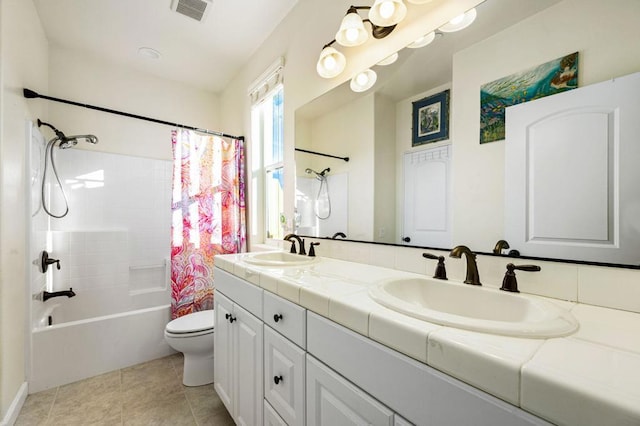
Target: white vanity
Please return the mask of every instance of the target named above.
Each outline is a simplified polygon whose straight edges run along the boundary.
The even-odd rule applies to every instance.
[[[216,256],[216,282],[215,389],[238,425],[337,425],[360,424],[387,425],[499,425],[580,424],[640,424],[639,356],[622,348],[596,346],[587,340],[578,342],[586,348],[575,358],[575,342],[561,336],[575,334],[578,323],[585,322],[583,333],[592,333],[596,318],[600,334],[615,326],[615,311],[531,296],[522,296],[534,303],[551,306],[562,319],[563,330],[554,329],[550,338],[528,338],[482,333],[421,320],[377,304],[370,296],[372,289],[384,282],[420,280],[427,277],[407,272],[327,258],[318,258],[286,266],[286,255],[276,254],[261,255],[266,261],[253,254]],[[619,375],[619,380],[602,380],[614,386],[594,392],[600,377]],[[640,315],[623,312],[635,325],[640,326]],[[581,375],[581,368],[588,372],[583,377],[584,389],[574,378]],[[465,284],[444,283],[457,289]],[[503,293],[493,287],[482,291]],[[564,374],[557,368],[564,365],[568,368]]]

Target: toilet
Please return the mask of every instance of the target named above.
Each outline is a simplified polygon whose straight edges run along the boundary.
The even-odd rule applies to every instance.
[[[169,322],[165,329],[165,339],[172,348],[184,354],[183,385],[188,386],[199,386],[214,383],[214,310],[206,310],[185,315]]]

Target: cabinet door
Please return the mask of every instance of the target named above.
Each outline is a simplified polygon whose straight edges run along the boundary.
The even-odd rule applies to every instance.
[[[231,301],[220,293],[216,292],[214,302],[215,327],[214,334],[214,373],[215,389],[230,414],[234,412],[234,407],[232,398],[233,392],[233,343],[232,334],[233,324],[229,322],[228,316],[232,315],[233,305]]]
[[[287,426],[287,424],[277,413],[265,399],[264,404],[264,426]]]
[[[264,396],[289,426],[304,426],[305,391],[304,387],[305,365],[305,352],[266,325],[264,331],[265,372],[264,383]]]
[[[236,363],[235,368],[236,385],[234,393],[236,403],[233,415],[237,425],[249,426],[262,425],[263,403],[263,322],[239,306],[235,304],[233,314],[236,320],[232,325],[234,330],[235,342],[234,346]]]
[[[392,412],[355,386],[312,357],[307,354],[307,426],[358,425],[380,425],[393,426],[394,416]]]

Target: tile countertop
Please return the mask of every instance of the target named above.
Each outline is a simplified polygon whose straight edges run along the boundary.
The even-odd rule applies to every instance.
[[[571,312],[580,324],[579,330],[568,337],[544,339],[527,339],[486,334],[433,324],[395,312],[376,303],[368,295],[369,288],[384,279],[410,277],[425,277],[418,274],[322,257],[316,264],[300,267],[260,267],[242,262],[247,254],[215,256],[216,266],[299,305],[497,397],[557,424],[576,425],[640,425],[640,314],[551,299],[545,299]]]

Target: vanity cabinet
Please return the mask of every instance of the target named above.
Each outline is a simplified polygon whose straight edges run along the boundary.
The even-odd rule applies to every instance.
[[[256,298],[260,303],[260,308],[255,310],[261,315],[262,290],[223,271],[216,270],[216,282],[217,286],[214,302],[215,322],[214,345],[214,365],[215,389],[237,425],[245,425],[250,426],[263,424],[263,322],[259,317],[242,307],[246,305],[255,306]],[[232,299],[226,295],[225,290],[229,293],[235,294],[240,300]],[[248,290],[245,295],[244,290]]]

